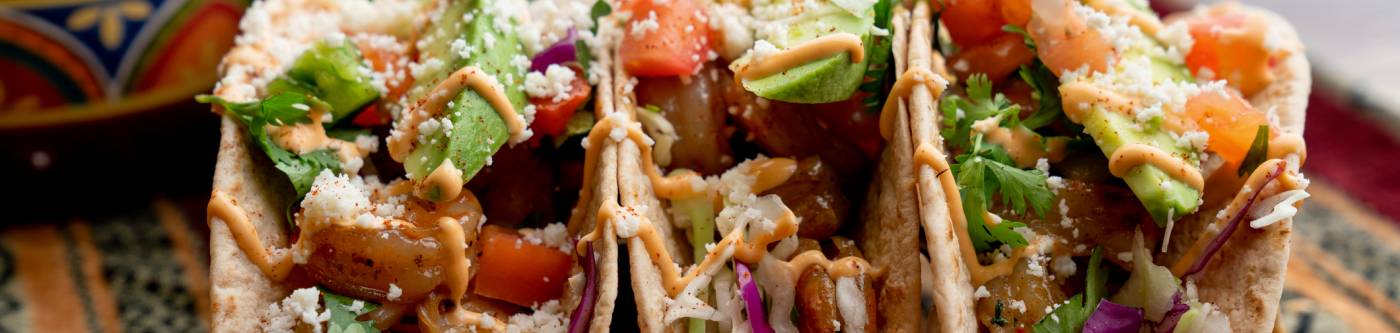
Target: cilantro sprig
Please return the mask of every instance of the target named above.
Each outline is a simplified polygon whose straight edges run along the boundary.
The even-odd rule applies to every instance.
[[[1059,94],[1059,81],[1052,71],[1037,58],[1030,64],[1020,66],[1019,75],[1032,89],[1032,98],[1038,102],[1034,113],[1020,123],[1029,129],[1034,130],[1052,123],[1063,115],[1061,100]]]
[[[579,38],[575,43],[576,57],[578,65],[583,68],[583,73],[587,73],[591,65],[593,58],[592,51],[583,38]],[[596,34],[599,27],[598,19],[612,13],[612,8],[607,1],[599,0],[594,3],[590,10],[590,15],[593,25],[590,31]]]
[[[1269,125],[1260,125],[1255,137],[1250,147],[1237,172],[1238,177],[1243,177],[1255,169],[1267,159],[1269,131]]]
[[[978,252],[988,251],[1002,244],[1017,248],[1025,246],[1029,243],[1015,228],[1025,227],[1024,223],[1005,219],[994,226],[987,226],[982,212],[986,211],[996,196],[1016,214],[1022,214],[1032,209],[1040,216],[1044,216],[1055,197],[1046,185],[1047,174],[1039,170],[1024,170],[1017,168],[1005,150],[995,145],[983,145],[981,135],[976,135],[970,151],[955,158],[957,162],[953,167],[962,198],[964,211],[968,225],[969,236]]]
[[[984,144],[982,135],[971,130],[973,123],[991,117],[1000,117],[1000,126],[1013,127],[1024,126],[1019,117],[1020,107],[1000,94],[992,94],[992,82],[984,74],[975,74],[969,77],[965,98],[955,95],[947,97],[940,106],[943,117],[943,136],[950,147],[965,151],[956,157],[953,172],[959,186],[968,227],[969,238],[979,252],[991,250],[1003,244],[1013,247],[1022,247],[1028,244],[1027,240],[1013,229],[1026,226],[1021,222],[1006,220],[993,226],[987,225],[983,214],[997,197],[1017,215],[1033,210],[1038,216],[1045,216],[1055,196],[1046,185],[1047,173],[1039,170],[1021,170],[1002,147],[991,143]]]
[[[370,320],[361,321],[357,317],[375,310],[380,306],[375,303],[353,299],[353,298],[336,294],[321,288],[322,297],[326,308],[332,313],[327,323],[327,333],[378,333],[379,331],[374,325],[374,321]],[[354,302],[360,302],[360,306],[356,307]]]
[[[893,31],[889,35],[881,36],[871,35],[871,42],[866,47],[865,53],[869,55],[864,80],[858,88],[862,91],[870,94],[861,101],[868,112],[879,112],[882,108],[885,101],[884,92],[892,83],[894,69],[890,61],[891,56]],[[874,25],[875,29],[883,29],[891,32],[892,10],[895,3],[891,0],[879,0],[872,6],[875,13]]]
[[[1002,120],[1014,123],[1019,121],[1020,107],[1000,94],[992,95],[992,83],[985,74],[978,73],[970,76],[967,81],[966,98],[956,95],[951,95],[945,98],[940,105],[940,110],[943,116],[943,127],[942,136],[952,148],[966,150],[972,141],[972,124],[979,120],[998,115],[1005,115]]]
[[[1106,282],[1107,274],[1106,267],[1101,267],[1103,247],[1096,247],[1092,252],[1085,279],[1086,286],[1083,292],[1072,297],[1067,302],[1056,307],[1052,313],[1042,318],[1033,328],[1033,333],[1060,333],[1081,332],[1085,322],[1090,317],[1106,294]]]
[[[310,123],[309,112],[298,106],[305,106],[312,108],[328,108],[327,104],[314,96],[290,92],[278,93],[259,101],[236,103],[211,95],[200,95],[195,98],[199,103],[212,103],[221,106],[243,125],[248,135],[267,155],[277,169],[287,175],[299,198],[305,195],[311,186],[316,176],[323,170],[329,169],[335,172],[340,172],[341,164],[334,151],[326,149],[318,150],[304,154],[299,154],[286,150],[273,141],[267,130],[267,125],[286,125]]]

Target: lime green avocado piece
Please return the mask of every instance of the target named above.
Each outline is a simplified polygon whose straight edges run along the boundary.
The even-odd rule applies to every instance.
[[[1169,215],[1174,219],[1178,219],[1196,210],[1201,196],[1200,192],[1183,182],[1170,177],[1167,173],[1152,165],[1143,165],[1134,168],[1122,177],[1159,226],[1165,226]],[[1085,128],[1085,132],[1091,136],[1107,157],[1121,147],[1130,144],[1145,144],[1156,147],[1178,157],[1186,156],[1188,163],[1197,163],[1194,153],[1176,145],[1171,136],[1159,129],[1140,129],[1133,119],[1124,114],[1107,110],[1097,105],[1085,116],[1082,124]]]
[[[849,99],[862,83],[870,54],[866,54],[861,62],[852,62],[849,53],[844,52],[799,66],[762,78],[743,81],[743,87],[761,97],[785,102],[809,104],[834,102]],[[867,9],[863,15],[857,16],[845,10],[828,11],[815,17],[797,22],[788,27],[787,43],[772,43],[781,50],[831,33],[840,32],[850,33],[860,36],[863,45],[871,45],[875,13],[873,9]],[[825,6],[835,6],[827,2]]]
[[[416,81],[416,86],[423,88],[416,94],[425,94],[440,80],[458,69],[469,66],[476,66],[486,73],[495,77],[502,86],[516,113],[523,113],[528,100],[522,87],[527,68],[512,63],[517,56],[524,56],[524,50],[514,29],[497,29],[494,17],[485,8],[490,8],[493,0],[453,1],[425,35],[430,42],[421,49],[423,59],[439,59],[445,64],[435,75],[434,80]],[[468,181],[487,164],[489,160],[509,139],[509,133],[505,123],[496,110],[476,91],[467,88],[461,92],[437,119],[450,121],[451,128],[428,134],[429,142],[418,144],[403,163],[411,179],[419,180],[431,173],[446,159],[450,159],[461,172],[463,180]],[[452,44],[461,38],[469,48],[465,58]],[[475,19],[465,22],[460,19],[469,11]],[[513,20],[507,28],[515,26]]]
[[[318,42],[297,57],[286,73],[268,84],[269,96],[281,92],[297,92],[314,95],[328,104],[332,115],[331,125],[342,120],[379,97],[379,91],[371,83],[371,78],[368,71],[362,70],[365,66],[360,52],[354,44],[347,42],[334,43],[324,40]]]
[[[1091,136],[1107,157],[1120,147],[1129,144],[1146,144],[1163,150],[1193,165],[1199,164],[1198,154],[1186,147],[1182,147],[1160,124],[1161,119],[1155,119],[1141,125],[1128,115],[1107,110],[1100,106],[1095,106],[1083,119],[1084,132]],[[1150,165],[1134,167],[1122,178],[1151,215],[1158,226],[1165,226],[1169,219],[1175,220],[1197,211],[1202,194],[1184,182],[1173,178],[1161,169]],[[1184,66],[1169,59],[1162,48],[1150,40],[1143,40],[1132,45],[1123,56],[1124,58],[1146,56],[1150,62],[1152,80],[1156,83],[1171,81],[1180,82],[1190,82],[1194,80]]]

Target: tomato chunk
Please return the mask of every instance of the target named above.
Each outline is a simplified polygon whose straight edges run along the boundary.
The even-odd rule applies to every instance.
[[[1247,96],[1251,96],[1271,83],[1274,79],[1271,69],[1275,54],[1268,45],[1268,24],[1261,18],[1251,16],[1230,6],[1214,6],[1203,15],[1188,18],[1188,28],[1195,42],[1185,58],[1186,65],[1196,76],[1205,76],[1209,79],[1223,79]],[[1211,75],[1202,75],[1202,71],[1208,69]]]
[[[573,116],[575,112],[587,102],[591,92],[591,88],[583,71],[574,64],[569,67],[575,72],[575,78],[570,84],[570,89],[567,96],[557,100],[553,97],[531,98],[530,102],[536,107],[535,117],[530,126],[537,132],[554,136],[563,135],[568,121]]]
[[[632,13],[626,27],[623,43],[628,51],[619,54],[619,59],[630,74],[638,76],[682,76],[696,73],[704,62],[708,61],[711,50],[709,35],[708,14],[693,0],[667,0],[662,3],[657,3],[652,0],[631,0],[623,5],[623,9]]]
[[[482,245],[475,280],[475,293],[482,296],[505,301],[522,306],[530,306],[558,298],[562,295],[573,259],[569,254],[543,244],[533,244],[513,230],[503,227],[488,225],[483,228],[480,239]]]
[[[1231,92],[1227,93],[1208,91],[1187,100],[1185,116],[1194,121],[1197,126],[1208,133],[1207,149],[1216,153],[1229,165],[1238,166],[1244,158],[1257,134],[1259,126],[1268,124],[1267,116],[1253,107],[1237,93]],[[1276,135],[1276,131],[1270,130],[1271,135]]]
[[[1021,65],[1031,63],[1035,56],[1034,52],[1025,45],[1021,36],[1006,34],[994,39],[989,43],[967,47],[954,54],[949,58],[953,71],[960,79],[965,80],[971,75],[977,73],[984,73],[993,81],[1000,82],[1019,69]]]
[[[945,8],[940,17],[946,26],[951,37],[956,44],[963,47],[985,43],[1005,33],[1001,27],[1006,23],[1002,17],[1001,11],[997,7],[997,0],[954,0],[944,2]]]
[[[361,109],[363,110],[353,118],[352,123],[358,126],[365,127],[374,127],[388,125],[391,121],[391,115],[386,112],[380,110],[376,103],[372,103]]]

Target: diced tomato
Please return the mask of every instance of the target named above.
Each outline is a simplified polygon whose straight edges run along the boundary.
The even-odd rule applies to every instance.
[[[1024,28],[1029,21],[1032,13],[1030,4],[1030,0],[999,0],[998,4],[1003,20],[1009,24]]]
[[[584,73],[577,66],[571,65],[570,68],[575,72],[575,79],[571,82],[568,96],[558,101],[551,97],[537,98],[531,98],[530,102],[536,107],[535,117],[531,125],[535,132],[555,136],[563,135],[568,121],[573,116],[575,112],[587,102],[591,92],[591,88]]]
[[[1010,34],[1005,34],[994,39],[989,43],[966,47],[951,56],[949,60],[955,73],[960,79],[965,80],[973,73],[984,73],[993,81],[1000,82],[1019,69],[1021,65],[1030,63],[1036,55],[1025,45],[1022,36]]]
[[[631,0],[623,5],[623,10],[632,12],[627,24],[623,42],[626,49],[619,57],[625,68],[630,74],[638,76],[678,76],[689,75],[698,71],[703,63],[708,61],[711,50],[709,35],[708,15],[695,0],[667,0],[663,3],[657,3],[652,0]]]
[[[371,103],[352,119],[352,123],[361,127],[375,127],[389,124],[391,120],[391,115],[385,112],[382,112],[376,103]]]
[[[1193,74],[1200,75],[1201,69],[1209,69],[1213,74],[1213,79],[1223,79],[1249,97],[1266,86],[1274,79],[1271,72],[1272,54],[1264,44],[1269,27],[1261,19],[1247,16],[1245,13],[1216,7],[1204,15],[1196,16],[1189,19],[1189,30],[1195,42],[1185,58],[1186,64]]]
[[[562,295],[573,259],[569,254],[543,244],[533,244],[513,230],[503,227],[488,225],[482,229],[480,240],[482,244],[474,286],[476,294],[528,307],[558,298]]]
[[[1269,124],[1266,115],[1255,109],[1237,93],[1231,92],[1227,94],[1212,91],[1202,93],[1188,100],[1184,116],[1194,121],[1197,126],[1209,134],[1207,149],[1213,151],[1230,165],[1239,165],[1244,158],[1257,134],[1259,126]],[[1277,133],[1271,129],[1271,135]]]
[[[377,72],[386,72],[392,69],[396,71],[407,71],[407,64],[408,55],[373,43],[366,38],[360,38],[356,44],[362,55],[371,64],[371,69]],[[413,80],[411,75],[385,75],[390,78],[402,77],[402,79],[389,79],[384,83],[388,91],[387,96],[382,96],[382,100],[391,101],[396,101],[403,95],[412,84]]]
[[[946,26],[951,37],[957,45],[964,47],[986,43],[1005,33],[1002,28],[1005,23],[1001,12],[997,7],[997,0],[950,0],[944,2],[945,8],[940,17]]]

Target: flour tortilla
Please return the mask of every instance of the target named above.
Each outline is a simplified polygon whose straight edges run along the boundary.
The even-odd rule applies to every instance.
[[[1229,316],[1233,332],[1261,332],[1271,330],[1275,325],[1288,257],[1293,220],[1286,219],[1262,230],[1254,230],[1242,225],[1205,269],[1193,278],[1201,300],[1217,305]],[[975,300],[967,270],[959,252],[957,237],[965,237],[955,233],[943,192],[936,177],[936,171],[928,167],[920,167],[918,182],[919,206],[935,281],[935,320],[942,332],[969,332],[978,330],[978,323],[973,307]],[[1302,135],[1311,80],[1308,61],[1303,53],[1301,41],[1292,27],[1277,15],[1257,8],[1244,7],[1268,17],[1272,28],[1280,32],[1284,47],[1292,48],[1293,52],[1273,69],[1278,80],[1249,100],[1255,108],[1266,111],[1277,117],[1280,129],[1291,134]],[[915,144],[928,143],[942,148],[935,102],[926,106],[915,101],[912,114]],[[1198,236],[1205,222],[1199,219],[1213,218],[1214,214],[1197,214],[1197,221],[1179,221],[1168,252],[1163,258],[1176,259]],[[933,38],[927,27],[931,22],[927,17],[920,19],[916,10],[914,31],[915,41],[909,57],[935,59],[934,67],[942,67],[942,60],[926,42]]]
[[[293,188],[286,178],[249,139],[239,123],[226,117],[221,121],[221,137],[212,189],[225,193],[248,214],[251,225],[256,228],[265,246],[275,250],[288,247],[288,225],[283,212],[295,198]],[[238,247],[222,219],[210,219],[211,295],[213,312],[211,326],[213,332],[260,332],[267,323],[267,307],[290,294],[292,288],[267,279]],[[230,101],[249,101],[257,99],[255,78],[267,73],[280,74],[288,64],[281,64],[257,39],[231,48],[220,67],[221,81],[214,94]],[[617,245],[611,229],[607,228],[600,242],[594,244],[597,267],[597,296],[590,331],[606,331],[611,322],[617,290]],[[617,147],[609,141],[601,149],[594,171],[592,184],[583,184],[594,191],[593,200],[584,206],[578,225],[570,225],[568,229],[576,237],[593,230],[598,207],[606,200],[615,200],[617,193]],[[332,1],[265,0],[280,3],[276,6],[267,6],[271,25],[282,29],[282,35],[308,43],[324,38],[293,29],[287,17],[293,13],[312,11],[334,11],[337,5]],[[582,288],[582,268],[576,263],[570,272],[576,276],[570,280],[569,290],[561,300],[561,309],[572,311],[578,304]],[[596,115],[600,117],[613,112],[611,95],[599,93],[595,100]],[[611,91],[611,81],[605,73],[600,76],[598,91]],[[610,66],[611,56],[599,56],[595,65]],[[607,39],[602,39],[594,53],[600,54]],[[604,26],[599,31],[619,28]],[[229,70],[236,65],[245,70]],[[215,113],[223,113],[220,108],[214,107]]]
[[[927,90],[917,89],[912,97],[900,100],[900,113],[896,121],[894,135],[883,150],[870,186],[866,205],[862,210],[854,238],[868,261],[874,265],[889,270],[879,291],[879,325],[883,332],[916,332],[921,327],[919,257],[918,238],[909,236],[918,233],[912,171],[913,147],[908,129],[909,119],[904,111],[906,103],[922,99],[925,105],[931,105],[932,98]],[[630,140],[623,140],[620,151],[618,183],[621,187],[621,204],[633,208],[651,222],[671,254],[684,267],[688,266],[692,257],[683,231],[673,225],[662,201],[653,192],[652,184],[642,171],[656,166],[644,165],[640,151]],[[628,242],[632,284],[637,306],[639,328],[644,332],[682,332],[684,320],[668,326],[662,320],[665,314],[668,296],[662,284],[659,269],[652,263],[639,238]],[[893,47],[897,73],[905,71],[909,47],[909,9],[896,5],[892,17]],[[619,108],[635,119],[635,97],[625,84],[631,77],[616,62],[612,73],[620,83],[616,84]]]

